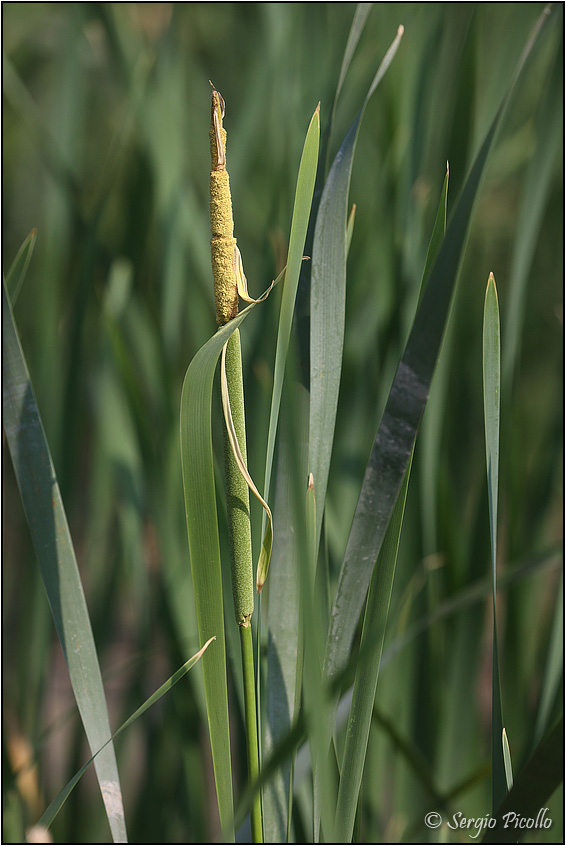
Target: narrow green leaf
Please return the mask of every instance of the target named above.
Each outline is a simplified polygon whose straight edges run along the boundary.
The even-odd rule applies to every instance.
[[[412,457],[382,545],[370,584],[359,650],[366,653],[358,665],[355,678],[341,769],[334,834],[338,842],[349,842],[352,838],[360,788],[363,774],[385,633],[412,461]],[[420,299],[445,233],[448,184],[448,173],[447,169],[421,282]]]
[[[428,248],[419,294],[419,298],[418,302],[420,303],[433,266],[445,235],[447,214],[447,201],[449,177],[449,165],[447,161],[446,173],[441,193],[441,197],[437,211],[431,237]]]
[[[312,589],[314,590],[316,566],[316,501],[314,479],[310,473],[308,481],[306,497],[306,521],[307,543],[307,559]]]
[[[564,668],[564,604],[563,575],[556,593],[556,603],[550,640],[541,688],[534,734],[534,745],[539,743],[548,727],[553,704],[561,688],[561,680]]]
[[[556,108],[553,93],[563,85],[563,50],[558,47],[550,79],[545,87],[545,94],[534,127],[536,134],[536,147],[528,165],[511,255],[510,283],[505,335],[502,359],[504,384],[508,385],[515,369],[520,348],[521,331],[523,326],[529,278],[538,234],[542,224],[548,196],[553,184],[555,170],[563,144],[564,123],[562,110]]]
[[[366,23],[373,4],[369,3],[358,3],[354,13],[343,57],[339,78],[335,92],[331,109],[324,133],[321,151],[321,165],[317,187],[317,195],[322,189],[322,185],[328,173],[328,159],[335,115],[338,99],[347,73],[356,48]]]
[[[485,296],[483,330],[483,375],[485,432],[490,529],[493,594],[493,652],[492,675],[492,780],[493,810],[500,804],[507,792],[506,766],[502,742],[503,726],[500,685],[499,662],[496,613],[497,574],[496,569],[497,535],[497,520],[500,422],[500,329],[498,300],[494,277],[490,274]]]
[[[316,482],[310,474],[305,492],[305,478],[299,461],[290,460],[290,477],[292,506],[295,512],[294,524],[297,532],[297,547],[303,552],[295,560],[300,591],[300,613],[304,666],[302,684],[302,696],[307,716],[308,738],[314,775],[314,795],[313,840],[318,843],[320,822],[325,842],[336,842],[333,833],[336,787],[332,768],[323,766],[327,745],[326,731],[329,715],[330,700],[322,674],[322,666],[324,647],[324,610],[322,606],[322,598],[315,585],[316,557]],[[298,428],[296,415],[288,414],[285,419],[292,454],[298,455],[302,431]]]
[[[70,794],[82,776],[88,768],[110,743],[114,741],[119,735],[163,696],[196,664],[204,652],[215,638],[213,637],[191,658],[152,694],[113,734],[106,742],[80,769],[54,799],[41,816],[36,825],[49,828]]]
[[[342,764],[336,809],[335,832],[336,841],[342,843],[350,842],[352,838],[359,794],[364,767],[387,620],[410,473],[409,467],[384,540],[370,584],[362,633],[362,644],[368,651],[358,666],[355,678]]]
[[[301,682],[303,651],[301,613],[301,590],[297,563],[304,559],[304,550],[300,547],[297,524],[298,520],[291,469],[294,462],[300,469],[302,477],[306,479],[307,447],[305,434],[308,430],[308,395],[304,386],[285,378],[285,396],[291,404],[298,431],[302,434],[301,443],[293,444],[285,421],[288,415],[282,413],[276,453],[277,471],[274,477],[273,511],[274,515],[274,540],[270,576],[267,584],[268,598],[267,676],[265,686],[264,763],[270,759],[283,738],[287,737],[297,717],[301,698]],[[265,843],[285,843],[289,821],[289,807],[293,794],[291,787],[293,756],[287,749],[287,757],[282,759],[279,766],[264,786],[264,829]]]
[[[335,94],[334,103],[334,109],[338,99],[345,77],[357,45],[366,23],[368,17],[374,3],[357,3],[355,13],[352,22],[342,62],[340,74]]]
[[[182,390],[180,420],[182,469],[188,537],[199,637],[202,645],[215,634],[218,638],[218,648],[203,655],[203,670],[209,729],[221,826],[224,838],[233,841],[234,837],[229,725],[226,679],[226,666],[220,553],[217,518],[211,426],[211,410],[214,373],[223,347],[228,339],[255,306],[254,302],[217,331],[196,354],[187,369]],[[283,276],[284,270],[275,281],[276,285]]]
[[[483,373],[485,430],[489,508],[491,539],[491,553],[494,593],[496,589],[497,508],[498,494],[500,408],[500,333],[498,300],[494,277],[490,274],[485,296],[483,334]]]
[[[268,499],[270,485],[273,459],[283,384],[295,302],[315,183],[317,170],[320,130],[320,103],[312,117],[307,133],[299,167],[291,227],[287,268],[281,303],[275,361],[265,473],[264,494]]]
[[[502,745],[505,768],[506,783],[507,785],[507,791],[510,791],[513,785],[513,777],[511,755],[506,730],[507,729],[503,728],[502,735]]]
[[[15,257],[6,275],[6,285],[9,300],[13,307],[16,302],[28,269],[37,238],[37,230],[33,229],[22,244]]]
[[[526,820],[530,819],[538,823],[537,829],[553,829],[553,822],[550,818],[545,803],[563,781],[564,774],[563,759],[564,737],[564,720],[563,716],[537,747],[532,756],[514,779],[513,787],[493,815],[497,821],[495,827],[487,829],[482,842],[495,844],[516,843],[519,834],[518,823],[521,819]]]
[[[219,330],[197,353],[189,365],[184,381],[181,399],[181,457],[189,547],[199,636],[202,645],[215,634],[218,638],[218,648],[204,656],[203,669],[208,720],[220,821],[224,840],[234,841],[229,722],[226,680],[226,665],[221,566],[217,518],[211,428],[211,411],[213,380],[217,362],[224,344],[254,305],[252,304]]]
[[[292,529],[294,518],[288,477],[283,469],[288,463],[280,457],[274,509],[275,519],[271,594],[279,599],[269,615],[265,742],[267,751],[288,731],[294,718],[300,697],[300,681],[301,663],[298,583],[296,569],[293,563],[300,554]],[[283,387],[298,283],[301,269],[317,171],[320,131],[320,107],[316,108],[308,128],[299,167],[290,236],[288,262],[281,302],[274,371],[264,483],[264,497],[269,498],[273,462]],[[289,803],[292,762],[288,761],[266,787],[264,795],[264,834],[266,842],[283,842],[289,823]],[[297,385],[296,412],[302,420],[306,405],[304,392]],[[280,441],[280,452],[288,447]]]
[[[110,739],[111,735],[103,685],[87,607],[56,475],[7,294],[3,284],[3,410],[5,431],[23,506],[26,515],[57,632],[65,657],[74,694],[91,750],[99,749]],[[96,760],[95,768],[114,842],[127,842],[126,829],[120,784],[114,749],[111,744]]]
[[[348,256],[350,250],[351,242],[353,236],[354,224],[355,222],[356,204],[353,204],[348,221],[347,225],[346,238],[346,256]]]
[[[311,285],[310,379],[309,468],[315,480],[319,507],[317,511],[317,545],[321,529],[335,425],[342,361],[345,315],[347,228],[347,212],[348,196],[353,160],[359,129],[367,103],[387,70],[398,48],[404,30],[400,27],[397,35],[378,69],[362,106],[346,135],[335,158],[323,191],[318,211],[313,246]]]

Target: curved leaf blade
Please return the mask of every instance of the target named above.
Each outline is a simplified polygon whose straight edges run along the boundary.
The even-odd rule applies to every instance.
[[[59,811],[82,776],[88,768],[110,743],[172,688],[198,661],[210,644],[216,638],[212,637],[201,649],[184,664],[165,682],[121,725],[98,751],[83,765],[49,805],[36,824],[45,828],[49,828]]]
[[[202,660],[209,731],[221,828],[224,839],[233,842],[234,838],[229,722],[226,680],[226,662],[221,567],[214,476],[211,423],[211,410],[214,373],[223,346],[254,305],[252,304],[219,330],[196,354],[188,368],[182,389],[180,418],[182,471],[189,547],[199,638],[202,645],[215,634],[218,639],[218,648],[205,654]]]
[[[186,518],[199,638],[202,645],[215,634],[218,639],[218,649],[207,651],[202,660],[209,730],[221,827],[225,839],[234,840],[233,805],[230,753],[229,720],[226,681],[226,654],[225,650],[222,581],[214,476],[211,422],[212,391],[215,369],[223,347],[231,335],[240,325],[256,304],[252,303],[213,335],[195,355],[187,370],[182,388],[180,420],[181,456]],[[283,276],[284,270],[272,284],[277,284]]]
[[[25,514],[30,530],[58,636],[64,653],[74,694],[91,750],[95,750],[105,745],[111,737],[105,694],[87,606],[55,470],[4,284],[2,297],[3,327],[3,407],[5,431]],[[109,745],[95,762],[95,768],[114,842],[127,842],[125,819],[118,770],[113,746]]]

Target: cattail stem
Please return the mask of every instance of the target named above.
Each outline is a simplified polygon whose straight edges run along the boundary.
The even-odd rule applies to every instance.
[[[259,776],[259,762],[254,670],[253,647],[251,625],[240,625],[240,636],[244,686],[245,716],[249,781],[253,785]],[[263,827],[261,803],[261,797],[258,791],[255,796],[250,810],[252,843],[263,843]]]
[[[232,583],[235,616],[240,630],[241,651],[244,686],[245,721],[249,781],[252,785],[258,777],[259,771],[258,738],[252,634],[250,621],[254,606],[254,585],[248,486],[238,467],[225,426],[225,471]],[[227,343],[225,360],[226,378],[234,427],[242,457],[246,461],[245,419],[240,337],[237,328]],[[256,794],[251,810],[252,843],[263,843],[263,832],[260,794]]]
[[[226,495],[234,610],[240,633],[244,689],[245,719],[249,782],[254,784],[259,774],[258,733],[251,619],[254,606],[254,585],[248,484],[237,462],[226,425],[224,421]],[[247,291],[240,256],[233,233],[233,222],[229,179],[226,167],[226,132],[222,124],[224,113],[224,100],[213,88],[210,133],[211,157],[210,202],[211,224],[211,253],[214,279],[217,322],[222,325],[234,318],[238,310],[238,290],[247,295]],[[245,425],[245,414],[240,335],[237,328],[226,344],[224,360],[226,387],[234,434],[244,467],[247,463]],[[251,811],[252,843],[263,843],[263,826],[261,806],[261,797],[258,793],[253,800]]]

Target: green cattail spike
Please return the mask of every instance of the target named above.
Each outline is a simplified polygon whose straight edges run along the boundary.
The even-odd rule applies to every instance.
[[[234,609],[238,625],[248,626],[254,607],[252,546],[251,541],[249,494],[248,489],[251,479],[247,471],[245,420],[241,354],[239,329],[236,329],[222,349],[221,388],[225,417],[225,462],[228,518]]]
[[[266,501],[262,498],[247,469],[246,460],[240,448],[239,441],[245,446],[245,424],[242,419],[239,435],[233,418],[228,387],[227,364],[226,366],[229,343],[234,337],[239,349],[239,331],[235,330],[234,336],[223,346],[221,364],[221,391],[226,431],[231,451],[230,461],[234,463],[245,483],[264,508],[267,515],[268,521],[257,568],[256,587],[257,592],[260,593],[266,578],[269,565],[273,539],[273,521],[271,511]],[[243,617],[237,621],[242,625]],[[247,507],[249,512],[249,499]],[[239,478],[237,483],[241,484]]]

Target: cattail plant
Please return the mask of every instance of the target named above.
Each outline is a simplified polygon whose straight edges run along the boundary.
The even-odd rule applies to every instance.
[[[249,780],[255,781],[259,774],[258,741],[251,620],[254,604],[252,549],[248,485],[257,493],[247,469],[245,415],[240,336],[236,328],[222,349],[221,378],[224,418],[226,491],[232,584],[235,617],[240,631],[245,703],[245,715]],[[217,320],[220,325],[225,325],[236,316],[238,309],[238,295],[250,302],[258,302],[249,297],[240,253],[233,235],[234,226],[228,172],[226,168],[226,131],[223,126],[224,102],[220,94],[213,88],[210,133],[211,149],[210,202],[211,232],[211,250]],[[256,796],[253,802],[251,820],[253,842],[263,841],[260,797]],[[264,567],[267,571],[271,544],[269,540]],[[266,503],[257,494],[269,514],[271,538],[271,513]]]
[[[499,824],[508,811],[534,823],[524,838],[554,843],[563,820],[561,743],[563,666],[561,406],[561,273],[554,257],[561,248],[563,104],[563,7],[559,4],[247,4],[159,4],[73,4],[4,5],[5,255],[16,257],[5,275],[3,298],[3,408],[7,453],[4,469],[5,711],[3,839],[120,842],[457,842],[471,833],[453,830],[453,814],[478,817],[484,842],[502,842],[519,831]],[[483,321],[484,428],[481,413],[483,284],[490,270]],[[64,698],[64,667],[77,708]],[[92,763],[91,785],[79,780]]]

